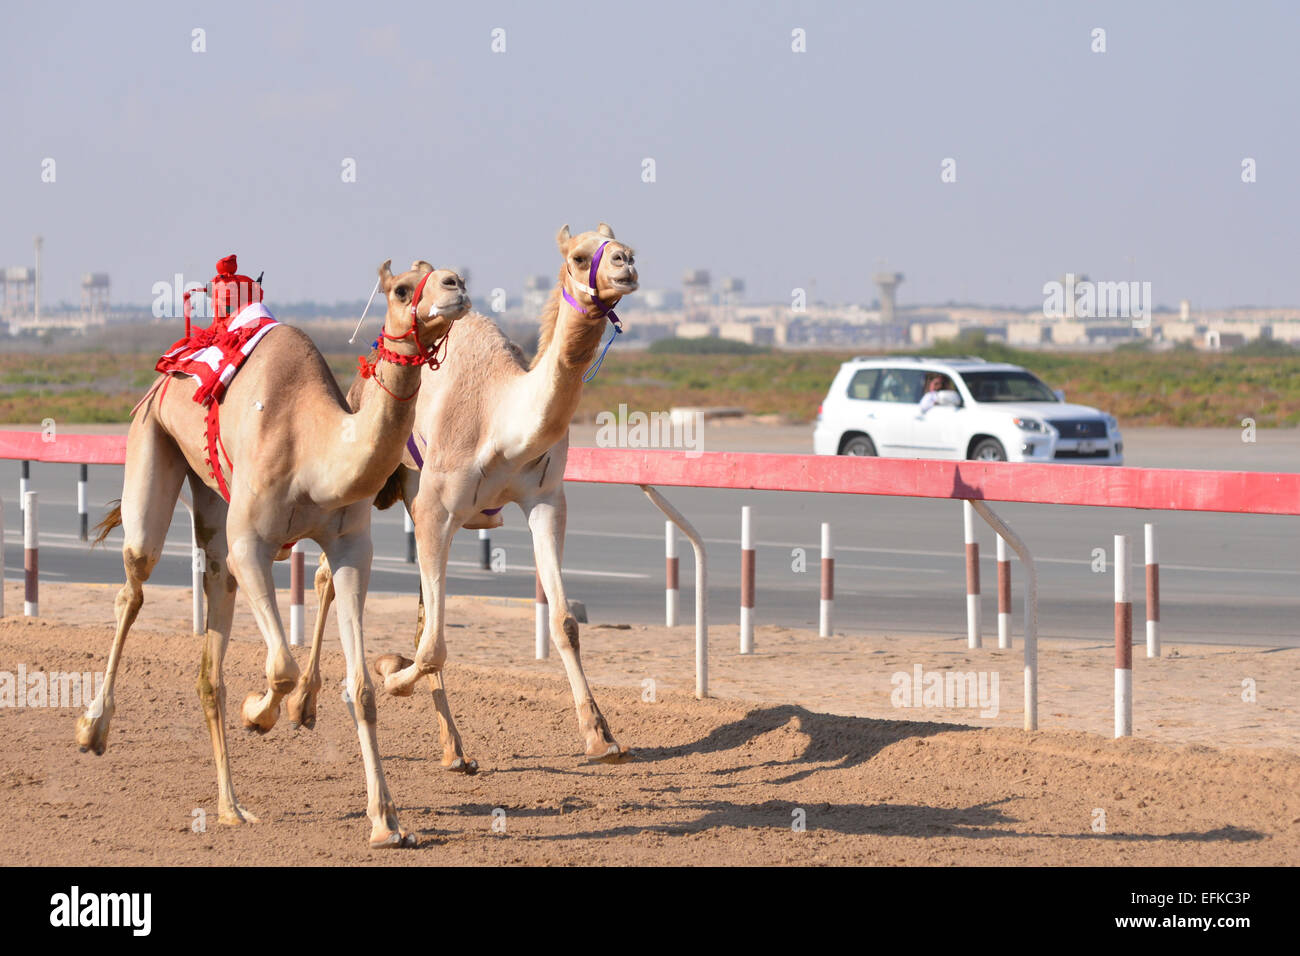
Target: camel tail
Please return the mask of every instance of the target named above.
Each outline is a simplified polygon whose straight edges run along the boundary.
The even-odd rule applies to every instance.
[[[383,487],[377,495],[374,502],[376,508],[380,510],[386,510],[402,499],[403,483],[401,479],[401,472],[404,466],[399,466],[390,476]]]
[[[121,501],[118,499],[111,502],[111,507],[102,520],[95,525],[96,535],[90,544],[92,548],[104,542],[111,531],[122,524]]]

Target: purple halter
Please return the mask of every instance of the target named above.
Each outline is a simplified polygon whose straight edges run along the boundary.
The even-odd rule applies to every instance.
[[[615,327],[617,331],[621,332],[620,320],[614,312],[612,307],[603,302],[596,293],[597,273],[608,240],[602,242],[594,254],[590,268],[588,286],[584,289],[591,297],[595,306],[606,316]],[[589,314],[571,295],[566,288],[562,286],[562,295],[566,302],[580,314]]]

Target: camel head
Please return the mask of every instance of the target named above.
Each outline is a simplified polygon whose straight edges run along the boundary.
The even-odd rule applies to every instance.
[[[413,263],[411,269],[398,275],[391,273],[391,260],[387,260],[379,268],[380,286],[386,295],[388,304],[382,337],[396,345],[398,340],[413,339],[403,351],[407,354],[423,354],[428,360],[446,337],[455,321],[466,315],[472,305],[463,280],[455,271],[435,268],[427,262],[420,260]],[[410,352],[410,346],[418,351]]]
[[[638,289],[638,275],[634,262],[634,249],[616,240],[610,227],[602,221],[597,229],[573,236],[566,223],[557,234],[557,243],[565,261],[562,279],[566,292],[590,314],[599,317],[612,310],[621,297]],[[593,274],[593,261],[599,253],[599,262]]]

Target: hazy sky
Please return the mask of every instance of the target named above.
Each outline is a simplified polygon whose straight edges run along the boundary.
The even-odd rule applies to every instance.
[[[204,282],[218,257],[237,250],[245,272],[266,271],[268,301],[363,299],[383,258],[468,266],[479,305],[495,285],[518,295],[525,275],[556,272],[555,230],[566,221],[578,232],[603,219],[637,249],[643,287],[676,287],[688,266],[746,278],[749,300],[787,300],[796,285],[830,301],[871,301],[870,274],[885,264],[906,274],[900,304],[956,299],[1035,306],[1044,281],[1071,270],[1099,279],[1149,280],[1158,304],[1300,304],[1300,72],[1298,3],[856,3],[704,2],[598,3],[7,3],[0,41],[0,264],[32,264],[32,235],[45,235],[46,300],[75,299],[82,271],[110,272],[113,302],[150,302],[152,284],[177,272]],[[1256,159],[1258,182],[1242,183],[1242,158]],[[1106,53],[1091,52],[1093,28],[1106,29]],[[955,158],[957,182],[941,183],[941,163]],[[40,182],[44,158],[56,160],[56,182]],[[206,30],[206,53],[191,52],[193,29]],[[356,159],[356,183],[340,181],[345,158]],[[806,30],[806,53],[791,52],[794,29]],[[492,52],[493,28],[505,30],[506,52]],[[642,182],[643,159],[654,159],[656,182]]]

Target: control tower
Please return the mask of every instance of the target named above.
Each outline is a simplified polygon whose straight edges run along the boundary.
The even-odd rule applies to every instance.
[[[108,309],[110,281],[108,273],[84,273],[81,282],[81,308],[83,321],[88,325],[99,325],[104,323]]]
[[[904,274],[900,272],[880,272],[873,275],[873,280],[879,289],[881,324],[893,324],[895,320],[896,292],[897,287],[904,279]]]

